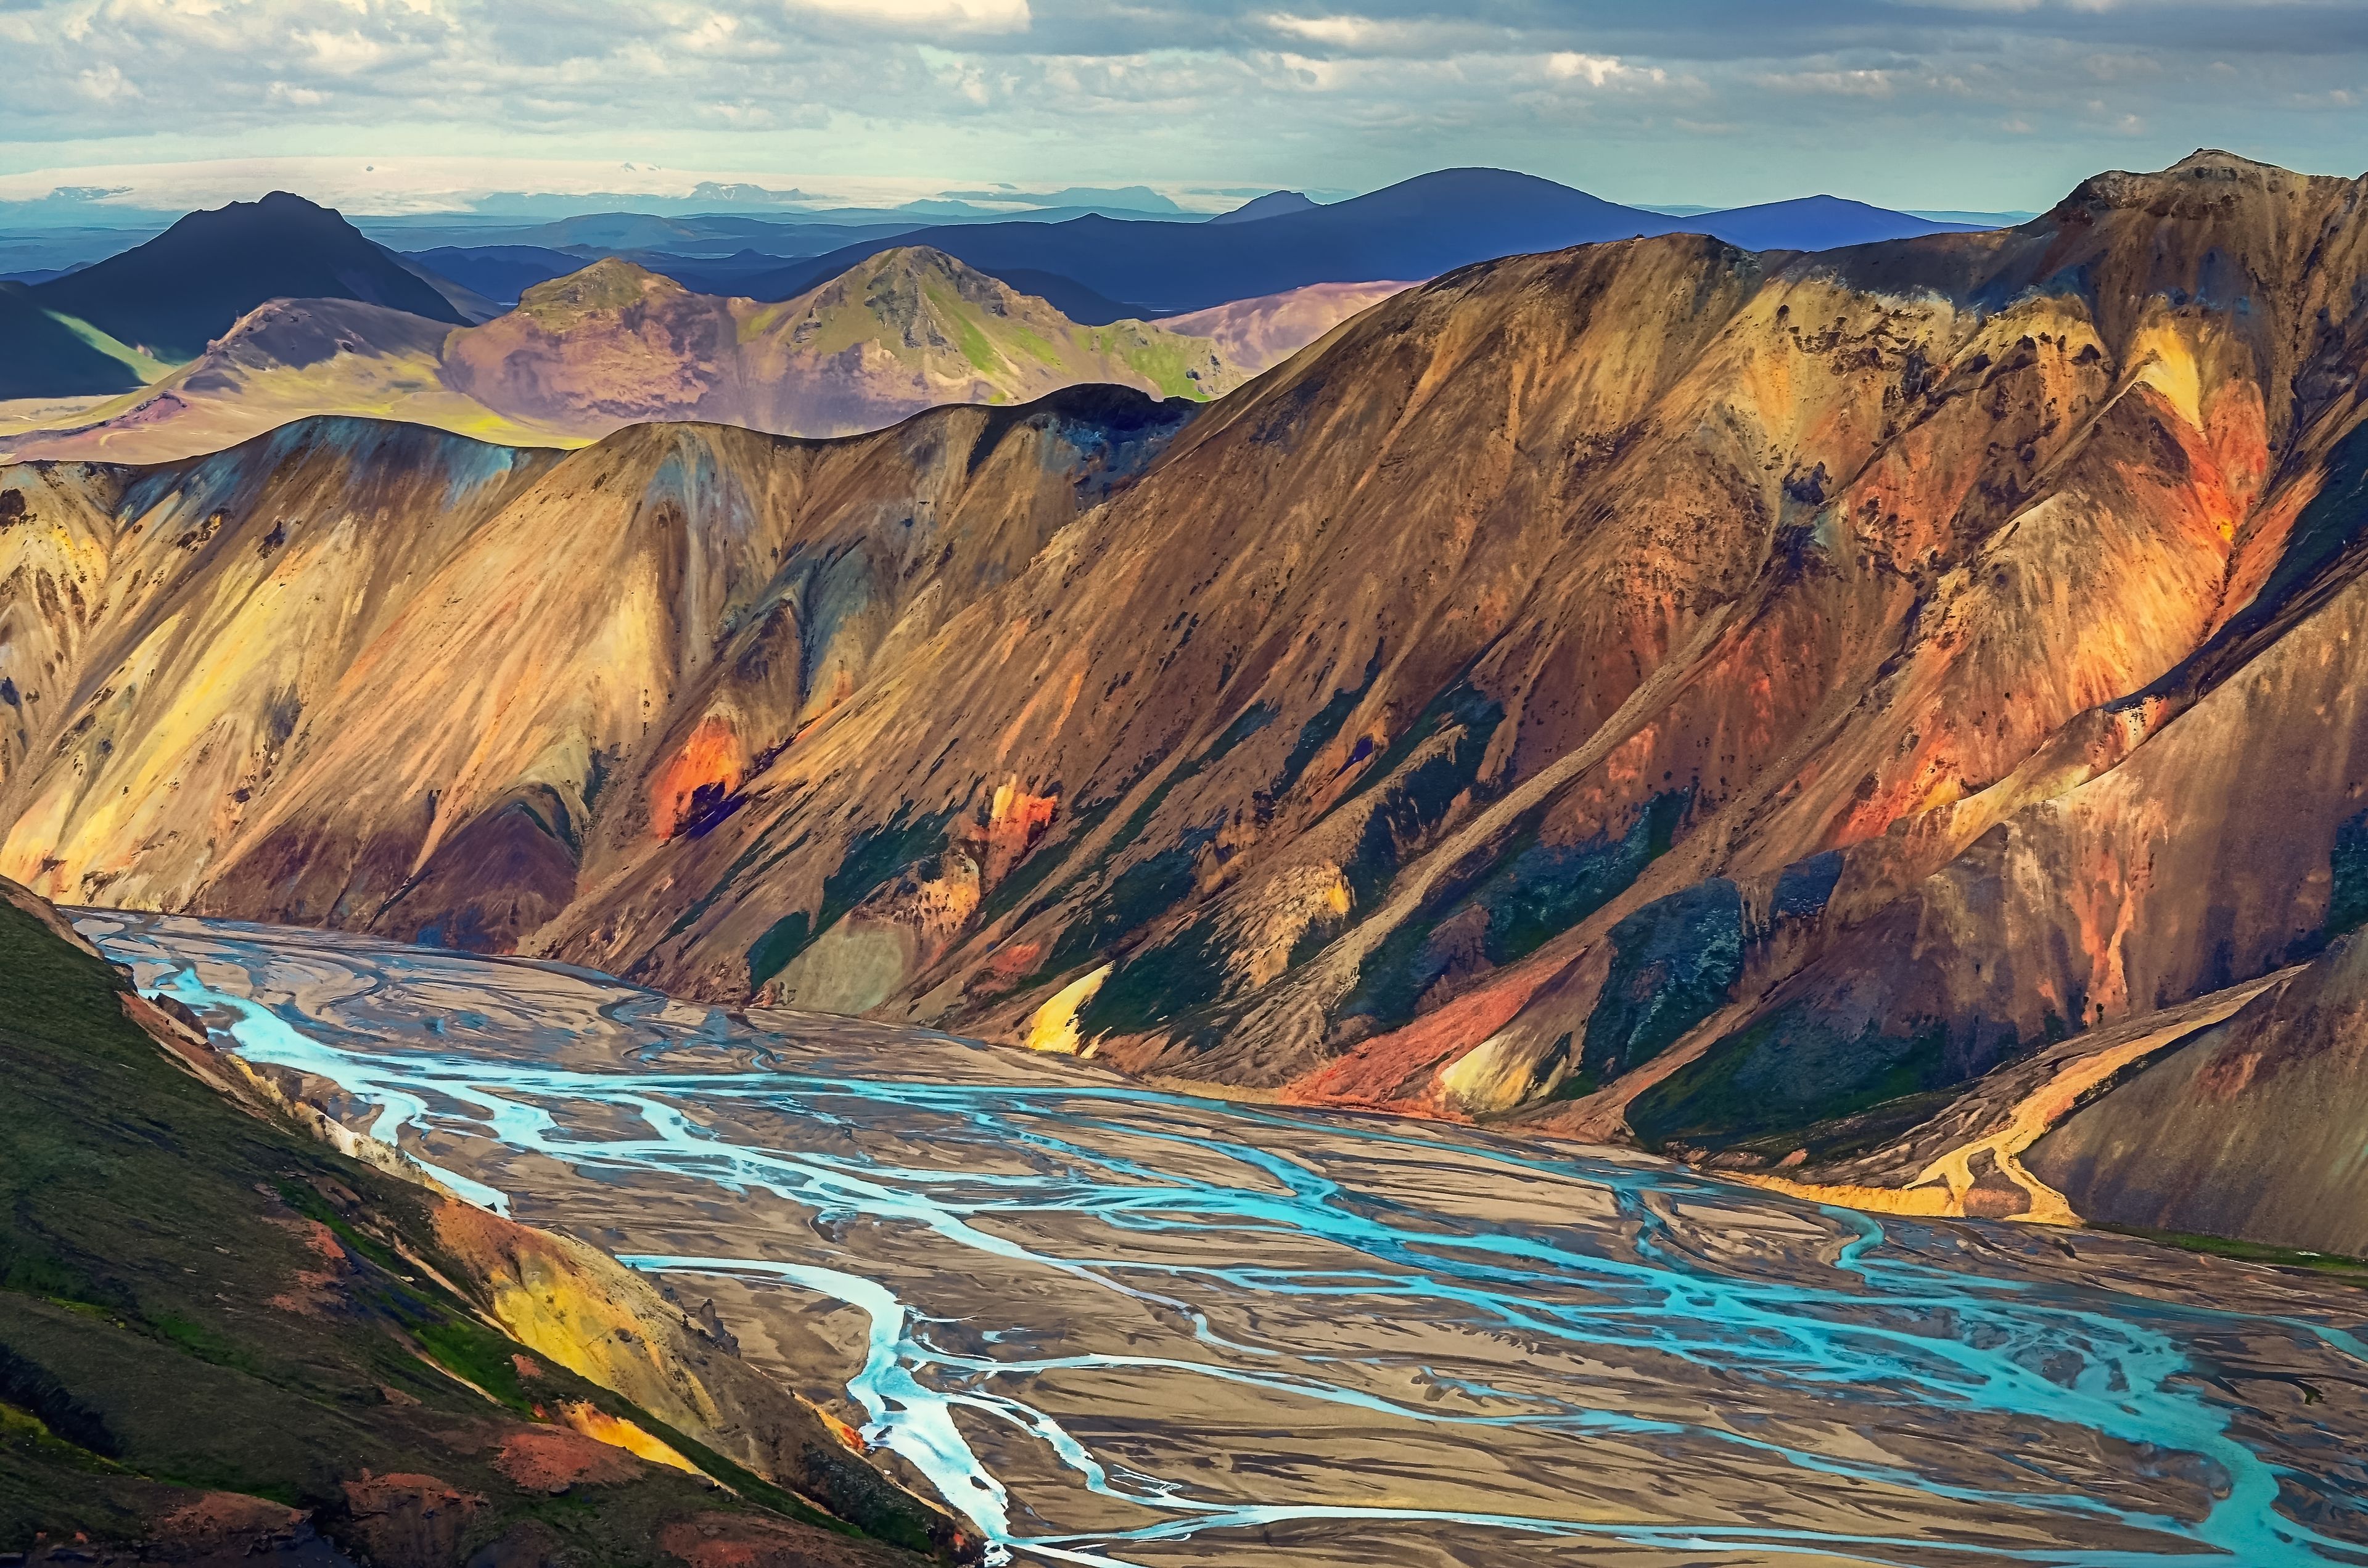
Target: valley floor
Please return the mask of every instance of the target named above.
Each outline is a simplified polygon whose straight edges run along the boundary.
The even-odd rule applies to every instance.
[[[86,911],[82,926],[149,988],[199,1010],[249,1062],[296,1079],[350,1126],[374,1128],[479,1200],[598,1242],[736,1338],[744,1355],[837,1413],[1025,1562],[1576,1563],[1998,1562],[2338,1563],[2368,1553],[2368,1520],[2342,1503],[2368,1490],[2368,1355],[2351,1289],[2297,1273],[2064,1228],[1865,1216],[1610,1151],[1574,1152],[1467,1128],[1190,1097],[1082,1063],[839,1017],[694,1006],[575,969],[442,953],[330,933]]]

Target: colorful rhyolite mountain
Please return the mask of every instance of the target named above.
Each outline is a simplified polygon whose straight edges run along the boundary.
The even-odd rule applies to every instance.
[[[700,295],[625,261],[608,260],[527,290],[518,309],[478,326],[459,328],[366,303],[330,300],[273,301],[250,312],[196,360],[116,401],[15,432],[0,424],[0,455],[154,462],[214,451],[310,414],[394,418],[512,445],[575,447],[635,423],[700,419],[783,434],[827,436],[879,429],[930,406],[1023,402],[1084,381],[1130,386],[1158,396],[1211,397],[1239,384],[1246,373],[1207,335],[1134,320],[1091,327],[933,250],[887,251],[798,299],[773,305]],[[1367,290],[1267,302],[1252,331],[1229,331],[1258,368],[1327,330],[1380,293]]]
[[[313,423],[207,460],[145,471],[30,464],[6,471],[6,870],[62,899],[186,908],[563,955],[691,993],[905,1017],[1292,1097],[1625,1137],[1831,1191],[1823,1167],[1910,1145],[1967,1084],[1998,1103],[1949,1122],[1976,1142],[1868,1182],[1922,1212],[2053,1211],[2016,1157],[2078,1097],[2248,1005],[2245,991],[2368,918],[2368,712],[2351,652],[2367,636],[2368,187],[2203,153],[2157,175],[2100,175],[2024,228],[1765,258],[1691,235],[1480,264],[1394,297],[1207,412],[1110,392],[1012,410],[946,409],[876,435],[818,446],[700,426],[632,429],[564,459],[377,425]],[[2117,1127],[2058,1158],[2095,1192],[2132,1135]],[[2319,1115],[2342,1101],[2322,1085],[2263,1115]],[[2162,1126],[2180,1126],[2197,1090],[2157,1093]]]
[[[526,290],[516,312],[454,337],[445,353],[447,384],[502,412],[594,435],[655,419],[700,419],[784,433],[829,436],[877,429],[929,406],[1022,402],[1087,381],[1129,386],[1160,396],[1212,397],[1243,379],[1206,342],[1139,322],[1080,327],[1046,304],[931,249],[889,249],[794,300],[773,304],[699,295],[625,261],[611,259]]]
[[[1315,283],[1283,292],[1238,301],[1183,315],[1163,318],[1158,324],[1170,331],[1210,339],[1226,362],[1247,375],[1263,372],[1379,301],[1413,285],[1385,281],[1366,283]]]

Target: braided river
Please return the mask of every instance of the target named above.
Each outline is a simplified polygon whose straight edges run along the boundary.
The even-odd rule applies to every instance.
[[[199,1010],[224,1050],[312,1076],[325,1109],[404,1150],[468,1199],[598,1243],[725,1324],[747,1359],[859,1425],[905,1480],[974,1522],[999,1561],[1028,1564],[1913,1565],[2368,1564],[2368,1291],[2104,1234],[1991,1222],[1910,1221],[1793,1202],[1626,1153],[1506,1138],[1476,1129],[1308,1112],[1158,1091],[1093,1065],[857,1020],[692,1006],[588,971],[290,929],[85,910],[76,923],[141,984]]]

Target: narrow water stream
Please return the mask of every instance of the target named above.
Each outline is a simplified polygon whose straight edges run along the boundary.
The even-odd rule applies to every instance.
[[[198,1008],[243,1055],[317,1075],[351,1124],[399,1143],[473,1200],[587,1236],[719,1312],[751,1359],[849,1412],[1015,1562],[1095,1564],[1961,1564],[2368,1563],[2368,1293],[2105,1236],[1999,1224],[1911,1222],[1793,1203],[1640,1160],[1404,1122],[1291,1113],[1154,1092],[1081,1064],[848,1020],[761,1013],[746,1023],[579,971],[449,954],[314,932],[87,911],[80,926],[140,980]]]

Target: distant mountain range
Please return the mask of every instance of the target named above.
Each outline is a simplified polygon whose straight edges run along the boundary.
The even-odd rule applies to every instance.
[[[415,253],[421,263],[505,301],[532,283],[573,270],[602,245],[701,292],[786,299],[891,245],[927,244],[1053,302],[1074,320],[1093,324],[1198,310],[1318,283],[1420,279],[1478,259],[1642,234],[1700,231],[1751,250],[1815,250],[1979,227],[1921,218],[1828,196],[1681,216],[1615,205],[1546,180],[1491,169],[1433,174],[1326,208],[1296,192],[1276,191],[1214,218],[1087,217],[928,226],[882,223],[867,231],[766,224],[751,219],[672,220],[605,217],[569,221],[507,236],[532,244],[450,244]]]
[[[1050,304],[932,250],[884,251],[793,301],[773,304],[702,295],[623,260],[607,260],[528,289],[518,308],[468,328],[356,300],[273,300],[253,309],[196,359],[175,369],[153,365],[149,385],[95,406],[70,404],[0,428],[0,457],[158,461],[213,451],[309,415],[394,418],[517,446],[575,446],[640,422],[711,421],[785,435],[823,436],[877,429],[940,403],[1016,403],[1065,386],[1097,381],[1198,402],[1222,393],[1395,289],[1395,285],[1328,286],[1225,307],[1202,322],[1077,324]],[[73,334],[36,310],[29,316],[54,335]],[[120,370],[120,363],[74,336],[73,344]],[[0,312],[25,291],[0,290]]]
[[[1090,326],[1180,313],[1325,283],[1422,279],[1475,260],[1635,235],[1699,230],[1747,248],[1815,250],[1966,228],[1827,196],[1682,216],[1617,205],[1542,178],[1496,169],[1445,170],[1326,207],[1293,191],[1274,191],[1213,218],[1188,216],[1144,187],[965,194],[1005,203],[1042,203],[1019,214],[956,200],[887,210],[803,210],[775,192],[754,212],[577,212],[534,222],[491,222],[463,215],[363,219],[359,225],[285,192],[181,219],[154,239],[94,263],[81,261],[99,232],[73,231],[74,244],[24,248],[17,278],[36,291],[14,305],[73,319],[66,331],[26,325],[22,361],[0,371],[0,398],[131,390],[135,373],[94,334],[164,363],[190,360],[248,310],[270,298],[350,298],[460,324],[516,302],[525,290],[609,256],[622,256],[701,293],[786,301],[886,249],[916,244],[947,253]],[[17,252],[0,236],[0,261]]]
[[[1093,376],[1166,393],[1207,395],[1330,329],[1347,298],[1372,299],[1475,260],[1634,235],[1700,229],[1753,250],[1815,249],[1944,232],[1949,226],[1827,196],[1682,218],[1616,205],[1543,179],[1494,169],[1435,173],[1329,207],[1279,190],[1213,219],[1134,215],[979,222],[840,225],[738,215],[584,214],[514,231],[537,242],[389,251],[333,211],[286,193],[181,218],[159,236],[98,263],[0,294],[14,352],[0,371],[0,399],[97,398],[157,389],[132,407],[97,410],[70,437],[45,413],[35,422],[51,434],[28,444],[19,420],[14,450],[113,447],[133,423],[143,455],[206,432],[225,437],[262,413],[395,413],[508,440],[587,438],[631,418],[712,417],[811,435],[871,427],[936,402],[1028,396]],[[427,355],[419,329],[354,330],[369,312],[339,317],[356,349],[331,372],[323,360],[263,368],[263,339],[249,331],[227,360],[165,386],[171,366],[194,362],[251,312],[274,300],[352,301],[450,328],[485,323],[534,292],[607,257],[671,281],[663,290],[634,282],[639,335],[652,317],[746,324],[760,312],[723,306],[726,300],[792,303],[892,253],[954,259],[933,276],[970,314],[1000,369],[985,373],[909,335],[921,318],[869,320],[850,340],[895,345],[884,360],[836,362],[827,375],[794,374],[740,338],[729,354],[686,371],[681,342],[643,344],[640,370],[624,373],[614,333],[580,315],[570,329],[610,344],[558,350],[548,330],[519,338],[516,369],[498,372],[478,347]],[[1236,358],[1140,327],[1089,344],[1077,331],[1205,312]],[[561,407],[532,377],[548,371],[584,402]],[[761,392],[760,360],[798,384]],[[1120,195],[1139,203],[1147,193],[1069,190],[1041,199]],[[996,324],[1026,321],[1027,343],[1001,335]],[[885,296],[915,302],[928,294],[917,283]],[[581,374],[593,358],[605,362],[596,390]],[[863,276],[908,278],[909,265]]]
[[[1087,217],[1056,224],[1008,222],[926,228],[890,240],[860,240],[747,280],[754,298],[787,298],[892,243],[929,245],[998,277],[1014,268],[1063,278],[1118,302],[1127,313],[1156,318],[1316,283],[1429,278],[1476,261],[1611,240],[1683,232],[1705,233],[1749,249],[1813,250],[1964,230],[1969,225],[1945,224],[1824,196],[1684,219],[1615,204],[1537,176],[1490,169],[1456,169],[1429,174],[1329,207],[1284,203],[1276,215],[1243,222],[1129,221]]]

